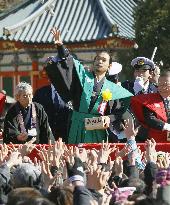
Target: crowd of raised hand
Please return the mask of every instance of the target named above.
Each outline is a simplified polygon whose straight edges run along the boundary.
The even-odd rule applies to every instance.
[[[0,184],[1,188],[0,195],[1,204],[18,205],[35,204],[78,205],[91,205],[128,204],[170,204],[170,198],[168,193],[170,189],[170,153],[156,152],[156,143],[153,139],[145,141],[143,153],[137,145],[135,149],[134,143],[127,143],[133,140],[135,132],[131,123],[127,121],[124,128],[128,139],[121,151],[117,145],[103,142],[98,150],[94,149],[87,149],[75,146],[66,146],[61,139],[48,146],[42,145],[37,148],[34,142],[35,138],[25,144],[16,146],[12,144],[8,145],[5,144],[1,145],[0,156]],[[37,157],[31,160],[28,156],[32,151],[37,152]],[[138,158],[143,166],[139,166]]]

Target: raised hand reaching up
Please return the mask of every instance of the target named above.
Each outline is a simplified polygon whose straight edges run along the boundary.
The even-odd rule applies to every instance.
[[[135,137],[138,131],[138,127],[136,130],[134,127],[134,121],[131,119],[126,119],[128,120],[124,120],[125,125],[123,127],[126,138],[127,136],[127,140],[130,139],[136,138]]]
[[[58,45],[59,46],[63,45],[62,39],[61,38],[61,34],[60,30],[55,27],[54,26],[51,30],[51,32],[54,38],[54,43]]]

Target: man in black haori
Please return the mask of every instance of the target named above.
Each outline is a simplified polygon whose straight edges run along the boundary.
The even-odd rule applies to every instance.
[[[54,140],[54,137],[51,131],[51,129],[48,122],[48,118],[46,113],[41,105],[32,101],[33,96],[32,89],[31,85],[25,82],[20,82],[16,87],[16,89],[15,98],[17,102],[9,109],[6,115],[4,125],[3,142],[7,144],[11,142],[15,144],[22,144],[26,142],[31,140],[34,137],[36,137],[36,144],[48,144],[50,139],[53,144]]]

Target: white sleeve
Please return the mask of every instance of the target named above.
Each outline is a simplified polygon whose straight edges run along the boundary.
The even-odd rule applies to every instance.
[[[170,131],[170,124],[166,123],[165,122],[163,129],[163,130]]]

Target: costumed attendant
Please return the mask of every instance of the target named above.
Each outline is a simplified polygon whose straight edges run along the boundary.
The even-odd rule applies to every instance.
[[[125,89],[107,80],[105,76],[111,66],[112,60],[108,53],[104,51],[99,52],[96,56],[94,60],[93,67],[93,72],[88,72],[79,61],[75,60],[70,54],[64,47],[61,38],[59,30],[53,28],[51,31],[54,37],[55,43],[57,45],[58,55],[57,57],[52,57],[48,58],[47,63],[45,67],[47,73],[50,80],[59,94],[65,102],[72,101],[73,109],[72,116],[70,122],[70,126],[68,138],[68,143],[76,144],[79,143],[93,143],[102,142],[102,140],[106,140],[107,136],[106,129],[110,123],[110,119],[105,120],[103,127],[91,130],[85,129],[85,119],[89,119],[93,125],[97,122],[92,119],[94,117],[99,117],[105,114],[105,110],[109,110],[107,108],[109,99],[114,101],[121,100],[121,111],[125,112],[129,105],[129,101],[132,94]],[[111,115],[115,110],[110,109]]]
[[[160,76],[159,78],[158,85],[158,89],[159,93],[155,93],[151,94],[143,95],[136,96],[131,99],[131,107],[136,116],[139,121],[148,131],[148,137],[150,138],[154,138],[156,142],[165,142],[170,141],[170,134],[169,136],[170,130],[170,69],[168,66],[167,70],[163,71]]]

